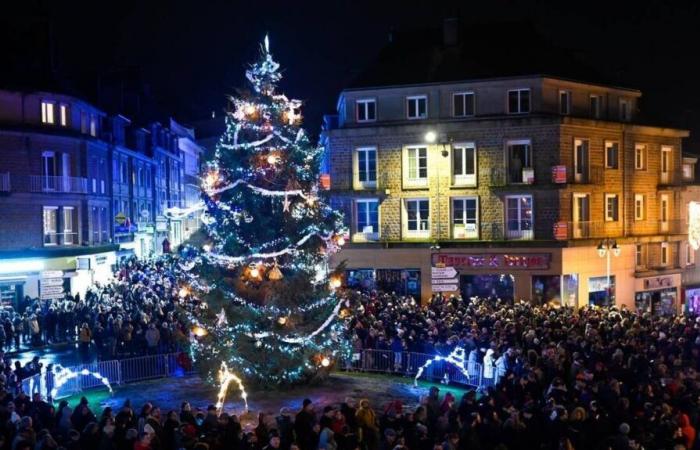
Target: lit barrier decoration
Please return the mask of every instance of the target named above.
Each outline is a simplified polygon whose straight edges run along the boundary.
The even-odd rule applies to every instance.
[[[234,373],[230,372],[225,362],[222,361],[219,377],[221,384],[217,399],[216,407],[219,412],[223,409],[226,394],[229,385],[231,381],[236,381],[241,392],[241,398],[243,399],[246,413],[248,410],[247,393],[241,379],[236,375]]]
[[[456,347],[446,358],[440,355],[435,356],[434,358],[427,361],[424,365],[419,368],[414,380],[414,386],[417,386],[417,382],[426,368],[436,361],[445,361],[456,367],[465,377],[469,378],[469,374],[466,368],[464,367],[466,362],[466,353],[464,348],[460,347]]]
[[[109,391],[111,396],[113,392],[111,385],[107,377],[104,376],[97,372],[93,372],[87,369],[83,369],[79,371],[73,371],[72,369],[59,366],[54,367],[59,371],[54,373],[54,386],[50,394],[51,398],[55,399],[61,387],[68,381],[81,375],[86,376],[92,376],[103,384]]]

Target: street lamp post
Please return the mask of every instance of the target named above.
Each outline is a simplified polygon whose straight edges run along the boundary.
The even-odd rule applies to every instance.
[[[610,303],[611,286],[611,256],[619,257],[621,250],[615,240],[607,238],[600,242],[597,248],[598,253],[601,258],[606,258],[606,262],[607,264],[606,268],[607,286],[606,288],[607,302]]]

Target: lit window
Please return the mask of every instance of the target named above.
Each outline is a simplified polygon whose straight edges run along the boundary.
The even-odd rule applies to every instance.
[[[635,144],[635,170],[644,170],[646,167],[646,145],[642,144]]]
[[[635,220],[637,221],[644,220],[645,214],[645,199],[643,194],[635,194],[634,201],[634,206]]]
[[[528,138],[524,140],[518,140],[508,141],[506,145],[507,149],[507,167],[509,174],[508,179],[509,183],[525,183],[530,184],[534,182],[534,170],[532,160],[532,151],[531,142]]]
[[[59,109],[60,111],[60,125],[64,127],[68,126],[69,124],[70,113],[69,106],[66,104],[61,104]]]
[[[668,221],[669,213],[669,198],[668,194],[662,194],[660,197],[660,219],[662,223],[664,223]]]
[[[559,90],[559,110],[560,114],[565,115],[569,115],[571,108],[571,92],[566,90]]]
[[[376,187],[377,173],[377,163],[376,159],[377,153],[376,148],[372,147],[367,147],[363,148],[358,148],[355,153],[355,187],[356,189]]]
[[[508,90],[508,113],[513,114],[526,113],[530,112],[530,89],[518,89],[514,90]]]
[[[97,125],[98,120],[97,115],[91,113],[90,118],[90,135],[94,137],[96,137],[98,132],[97,127],[98,129],[98,123]]]
[[[473,116],[475,113],[475,97],[473,92],[461,92],[453,94],[453,115],[456,117],[460,117]]]
[[[533,211],[532,196],[528,195],[515,195],[506,197],[506,237],[509,239],[533,239]]]
[[[50,246],[51,245],[58,245],[58,208],[54,206],[45,206],[43,209],[43,223],[44,245]]]
[[[47,124],[55,124],[55,119],[54,114],[55,104],[54,102],[46,101],[41,101],[41,115],[42,123]]]
[[[466,197],[462,198],[452,198],[452,228],[453,238],[458,239],[475,239],[479,237],[478,212],[478,197]]]
[[[454,144],[452,150],[452,157],[453,185],[468,186],[476,186],[476,168],[477,164],[475,147],[473,143],[466,143],[464,144]]]
[[[375,199],[359,199],[355,201],[356,213],[356,231],[355,240],[377,240],[379,231],[378,210],[379,201]]]
[[[619,198],[617,194],[605,194],[605,221],[619,221]]]
[[[635,262],[637,267],[642,267],[644,266],[643,261],[643,247],[640,243],[635,246]]]
[[[410,96],[406,98],[407,106],[407,115],[408,119],[423,119],[427,118],[427,96],[422,95],[420,96]]]
[[[408,237],[429,237],[430,233],[430,218],[429,199],[406,199],[405,202],[406,230]]]
[[[376,120],[376,99],[361,99],[356,101],[356,117],[358,122],[368,122]]]
[[[619,143],[614,141],[605,141],[605,164],[606,168],[611,169],[618,169],[619,165]]]
[[[74,230],[73,217],[74,207],[63,207],[63,227],[64,245],[71,245],[75,243],[74,234],[75,236]]]
[[[404,153],[405,155],[405,172],[404,183],[405,187],[423,187],[427,186],[428,182],[427,153],[427,147],[421,146],[416,146],[414,147],[407,147]]]

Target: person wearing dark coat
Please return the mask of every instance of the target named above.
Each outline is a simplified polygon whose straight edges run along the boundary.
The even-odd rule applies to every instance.
[[[294,427],[300,450],[316,450],[316,448],[318,437],[318,428],[315,417],[313,405],[311,399],[305,399],[301,410],[295,417]]]

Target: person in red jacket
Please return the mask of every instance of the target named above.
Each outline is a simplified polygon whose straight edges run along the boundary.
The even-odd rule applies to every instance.
[[[696,438],[696,431],[694,427],[690,423],[688,415],[684,413],[681,413],[680,416],[679,424],[681,432],[685,441],[685,445],[687,449],[692,449]]]

